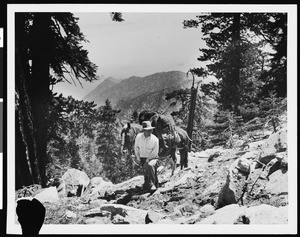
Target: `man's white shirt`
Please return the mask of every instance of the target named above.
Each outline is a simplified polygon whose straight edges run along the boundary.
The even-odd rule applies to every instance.
[[[152,134],[148,137],[146,138],[143,133],[140,133],[136,136],[134,150],[135,150],[135,154],[138,159],[141,157],[148,158],[154,158],[158,156],[159,146],[159,142],[158,138],[154,135]]]

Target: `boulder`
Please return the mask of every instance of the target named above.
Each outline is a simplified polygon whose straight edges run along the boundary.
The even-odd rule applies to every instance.
[[[129,189],[136,188],[138,185],[138,187],[142,187],[143,183],[144,183],[144,179],[143,175],[139,175],[141,176],[137,176],[130,179],[121,183],[116,184],[114,187],[116,190],[124,190],[124,191]]]
[[[97,197],[101,196],[100,197],[105,195],[106,191],[110,189],[113,189],[114,184],[111,182],[104,181],[103,178],[101,183],[99,179],[98,182],[95,182],[93,183],[98,185],[96,187],[95,185],[92,189],[91,187],[92,192],[92,196],[97,196]]]
[[[282,207],[276,207],[264,204],[247,208],[246,206],[240,206],[236,204],[231,204],[215,211],[215,213],[199,222],[199,224],[288,224],[288,206]]]
[[[232,204],[224,207],[215,211],[215,213],[199,222],[197,223],[200,224],[235,224],[239,222],[240,216],[243,216],[245,212],[246,207],[242,206],[241,207],[237,204]]]
[[[94,199],[96,200],[91,200],[90,203],[90,207],[93,208],[99,207],[104,204],[106,204],[109,202],[107,200],[101,199]]]
[[[176,224],[173,220],[169,219],[163,219],[159,220],[156,224]]]
[[[246,143],[246,141],[239,139],[238,140],[234,140],[233,143],[233,147],[243,147]]]
[[[92,189],[99,185],[104,181],[102,177],[95,177],[90,180],[90,185],[91,189]]]
[[[86,189],[90,182],[90,180],[86,173],[82,171],[72,168],[73,169],[68,169],[65,174],[61,178],[65,187],[67,195],[70,193],[73,195],[81,196],[82,195],[84,190]]]
[[[228,173],[225,185],[222,188],[219,194],[217,205],[220,208],[227,205],[234,204],[238,201],[237,200],[235,192],[235,186],[231,179],[229,174]]]
[[[152,211],[148,211],[147,215],[146,216],[146,224],[152,223],[150,224],[155,224],[161,220],[163,217],[164,219],[164,216],[156,212]]]
[[[197,178],[196,174],[194,173],[190,170],[188,171],[190,172],[188,172],[181,177],[177,180],[175,182],[175,186],[192,186],[194,182]]]
[[[242,157],[238,159],[236,164],[236,168],[241,171],[246,173],[250,173],[250,166],[251,168],[252,161],[244,157]]]
[[[85,220],[84,221],[85,224],[108,224],[107,221],[103,220],[103,218],[95,217],[93,218],[89,218]]]
[[[260,142],[259,146],[256,147],[257,150],[259,147],[260,153],[260,157],[265,158],[263,157],[273,156],[275,153],[285,151],[287,148],[287,130],[285,127],[277,132],[269,136],[269,138],[261,141]],[[252,145],[251,149],[252,151],[254,147]]]
[[[34,197],[42,203],[47,203],[45,202],[51,203],[58,202],[59,200],[58,193],[56,187],[48,187],[50,188],[46,188],[36,195]]]
[[[245,192],[245,188],[247,185],[246,181],[248,177],[248,173],[244,172],[244,174],[240,174],[241,170],[238,170],[236,167],[239,162],[239,158],[231,165],[228,171],[228,174],[226,178],[226,181],[219,194],[218,200],[217,203],[217,207],[220,208],[224,206],[236,203],[242,198]]]
[[[280,207],[276,207],[264,204],[262,204],[258,206],[253,206],[246,209],[245,212],[244,216],[246,217],[248,223],[251,224],[267,224],[265,225],[272,224],[288,224],[288,206]]]
[[[200,151],[202,152],[197,152],[195,153],[195,157],[200,158],[209,158],[210,156],[210,154],[206,151]]]
[[[204,190],[202,193],[203,196],[207,196],[211,197],[216,195],[219,194],[220,190],[221,190],[222,186],[221,182],[217,181],[215,182]]]
[[[131,207],[119,204],[105,204],[100,207],[100,211],[105,211],[110,213],[112,219],[113,217],[117,215],[121,216],[123,221],[129,224],[145,224],[146,222],[147,211],[138,209]]]
[[[204,206],[200,208],[200,213],[199,217],[202,219],[212,215],[215,213],[215,207],[210,204],[208,204],[204,205]]]
[[[74,212],[67,210],[65,215],[66,215],[67,218],[76,218],[77,216]]]
[[[287,194],[288,192],[288,172],[284,173],[280,170],[277,170],[269,176],[269,180],[266,184],[265,191],[270,194],[273,195]]]
[[[254,160],[259,158],[260,152],[256,150],[252,151],[247,152],[240,157],[241,158],[243,159]]]
[[[276,157],[280,163],[281,167],[282,168],[287,169],[288,167],[288,158],[286,150],[285,152],[282,152],[276,153]]]

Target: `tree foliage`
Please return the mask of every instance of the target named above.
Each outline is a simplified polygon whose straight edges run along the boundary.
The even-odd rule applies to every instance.
[[[50,107],[51,95],[50,86],[63,80],[69,81],[66,75],[68,74],[74,82],[82,80],[92,81],[97,79],[96,74],[97,67],[88,58],[88,52],[81,47],[80,42],[86,41],[77,24],[77,19],[70,13],[16,13],[16,92],[19,100],[16,105],[19,112],[16,122],[17,129],[20,129],[22,138],[17,140],[25,144],[25,154],[21,154],[15,159],[22,159],[26,158],[30,163],[31,174],[35,183],[46,185],[46,157],[48,138],[47,134],[49,126]],[[23,121],[31,121],[28,125]]]
[[[257,101],[261,95],[268,96],[269,91],[274,90],[278,96],[286,96],[286,13],[211,13],[207,14],[198,15],[196,20],[187,20],[183,23],[185,28],[194,27],[201,27],[201,31],[203,35],[203,39],[206,43],[206,47],[199,50],[201,53],[198,60],[206,63],[206,67],[200,71],[206,70],[207,75],[214,75],[218,80],[218,84],[210,83],[203,86],[203,91],[208,94],[214,94],[216,99],[220,106],[220,109],[233,111],[238,114],[240,113],[240,107],[246,103]],[[263,51],[264,46],[268,44],[273,48],[275,53],[267,53]]]

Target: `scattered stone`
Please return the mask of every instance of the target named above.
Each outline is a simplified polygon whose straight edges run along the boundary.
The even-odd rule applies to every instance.
[[[202,219],[212,215],[215,213],[215,209],[214,206],[211,205],[211,204],[208,204],[204,205],[204,206],[200,208],[200,213],[199,217],[202,218]]]
[[[147,211],[134,208],[119,204],[105,204],[100,207],[100,211],[105,211],[110,212],[112,217],[116,216],[114,215],[119,215],[123,217],[125,219],[123,220],[127,222],[130,224],[145,224],[146,217],[147,213]]]
[[[78,216],[73,212],[68,210],[67,212],[66,210],[66,214],[65,214],[67,218],[75,218]]]
[[[112,223],[115,224],[130,224],[130,223],[126,221],[124,217],[118,214],[117,214],[113,216]]]
[[[244,215],[246,207],[242,206],[241,208],[238,204],[232,204],[224,207],[215,211],[215,214],[212,215],[206,218],[199,222],[199,224],[235,224],[238,220],[240,216]]]
[[[197,176],[193,172],[189,170],[189,172],[184,175],[178,180],[176,180],[175,185],[176,186],[192,186],[192,184],[197,178]]]
[[[198,152],[194,155],[198,158],[209,158],[210,156],[210,154],[206,151],[200,151],[202,152]]]
[[[92,208],[99,207],[104,204],[106,204],[109,202],[107,200],[101,199],[95,199],[97,200],[92,200],[90,203],[90,205]]]
[[[86,224],[108,224],[106,220],[105,222],[102,218],[93,217],[95,218],[91,218],[84,220],[85,225]]]
[[[164,216],[156,212],[152,211],[148,211],[147,215],[146,216],[146,224],[155,224],[159,222]]]
[[[86,173],[82,171],[72,168],[73,169],[68,169],[65,174],[61,178],[66,190],[66,194],[69,195],[69,193],[73,195],[82,196],[83,193],[87,188],[90,182],[90,180]]]
[[[159,220],[156,224],[174,224],[176,223],[172,220],[168,219],[163,219]]]
[[[91,189],[92,189],[99,185],[104,181],[102,177],[95,177],[90,180],[90,185]]]
[[[271,194],[274,195],[287,194],[288,192],[288,173],[282,173],[282,171],[281,170],[277,170],[269,176],[269,182],[267,182],[265,189],[266,192]]]
[[[240,158],[245,159],[251,160],[255,160],[259,158],[260,152],[255,150],[256,151],[251,151],[247,152],[240,157]]]
[[[108,182],[103,180],[102,182],[101,182],[96,186],[92,189],[92,195],[96,195],[97,197],[101,197],[105,195],[106,191],[110,190],[108,189],[113,189],[113,185],[114,186],[112,182]]]
[[[46,203],[47,202],[51,203],[58,202],[59,200],[58,193],[56,187],[48,187],[50,188],[46,188],[35,196],[34,197],[42,203]]]
[[[202,193],[203,196],[210,196],[208,197],[214,196],[218,194],[219,194],[220,190],[221,190],[222,186],[221,182],[217,181],[215,182],[204,190]]]
[[[269,205],[263,204],[262,204],[258,206],[253,206],[246,209],[245,212],[245,216],[248,220],[249,224],[288,224],[288,208],[287,206],[283,207],[274,207]]]
[[[280,162],[281,167],[287,169],[288,167],[288,158],[286,150],[285,152],[276,153],[276,157]]]
[[[287,148],[287,130],[285,127],[277,132],[269,136],[269,138],[264,140],[260,141],[261,143],[259,149],[256,150],[260,150],[260,155],[262,158],[265,157],[273,156],[275,153],[285,151]]]

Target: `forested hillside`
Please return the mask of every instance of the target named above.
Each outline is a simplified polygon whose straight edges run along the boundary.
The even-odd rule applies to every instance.
[[[106,99],[109,99],[113,105],[122,110],[122,113],[126,113],[130,108],[132,111],[141,109],[141,104],[146,101],[151,104],[151,99],[146,99],[142,96],[152,95],[157,95],[159,100],[163,99],[166,92],[170,92],[177,89],[190,87],[192,81],[191,80],[190,76],[187,76],[186,73],[178,71],[170,71],[168,72],[163,72],[157,73],[143,77],[137,77],[133,76],[129,78],[123,80],[118,83],[108,83],[112,80],[109,78],[107,79],[99,85],[92,91],[86,96],[82,99],[84,100],[96,103],[99,106],[103,105]],[[160,106],[163,102],[161,101],[157,102],[152,101],[152,106],[147,106],[150,108],[156,108]],[[140,104],[139,106],[136,104]]]

